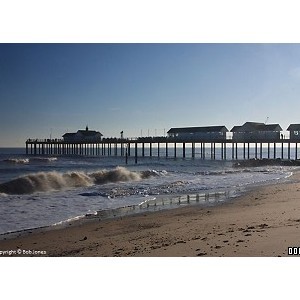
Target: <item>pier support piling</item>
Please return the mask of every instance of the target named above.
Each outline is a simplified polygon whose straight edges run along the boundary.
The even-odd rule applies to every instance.
[[[138,150],[137,143],[135,143],[135,144],[135,164],[137,164],[137,162]]]

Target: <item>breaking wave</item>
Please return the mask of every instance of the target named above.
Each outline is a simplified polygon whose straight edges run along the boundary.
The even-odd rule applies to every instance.
[[[2,160],[7,163],[18,164],[25,164],[29,163],[29,159],[28,158],[24,159],[18,158],[8,158],[10,159]]]
[[[55,157],[33,157],[35,158],[30,158],[30,162],[50,162],[57,161],[57,158]]]
[[[111,182],[132,181],[136,181],[148,178],[151,176],[157,176],[160,174],[156,171],[150,171],[134,172],[122,167],[118,167],[112,170],[102,170],[94,173],[74,172],[61,173],[53,171],[54,172],[42,172],[26,175],[4,183],[0,184],[0,193],[11,194],[31,194],[37,192],[43,192],[59,190],[77,187],[84,187],[103,184]]]
[[[47,158],[41,157],[35,157],[33,158],[10,158],[3,160],[3,162],[13,164],[28,164],[32,162],[38,163],[40,162],[42,163],[47,162],[45,163],[50,162],[57,161],[57,158],[55,157],[45,157]]]

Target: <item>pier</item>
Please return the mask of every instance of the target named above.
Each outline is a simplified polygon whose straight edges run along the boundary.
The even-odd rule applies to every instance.
[[[237,141],[230,139],[226,139],[222,140],[218,139],[187,139],[172,137],[142,137],[126,139],[122,138],[104,138],[100,141],[94,142],[81,141],[75,142],[66,141],[62,139],[28,139],[26,142],[26,154],[29,155],[41,156],[45,155],[50,156],[95,156],[108,157],[113,156],[126,158],[126,163],[130,157],[137,163],[139,157],[185,158],[219,160],[236,160],[259,159],[298,159],[298,141],[289,139],[278,139],[270,140],[269,138],[265,140],[261,139],[257,140]]]

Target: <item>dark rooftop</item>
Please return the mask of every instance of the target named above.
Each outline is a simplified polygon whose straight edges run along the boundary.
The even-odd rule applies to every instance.
[[[189,133],[206,132],[228,132],[228,129],[224,126],[208,126],[204,127],[190,127],[176,128],[172,128],[166,133]]]
[[[290,124],[288,128],[286,129],[289,131],[300,131],[300,124]]]
[[[267,124],[255,122],[246,122],[244,125],[240,126],[234,126],[231,130],[231,132],[241,132],[258,131],[281,131],[282,129],[280,125],[278,124]]]
[[[85,136],[93,136],[99,133],[102,137],[103,136],[100,132],[88,130],[78,130],[77,133],[80,133]]]
[[[75,136],[78,132],[79,133],[84,136],[89,137],[95,136],[97,134],[101,134],[99,135],[103,136],[99,131],[89,130],[88,131],[88,127],[84,130],[79,130],[75,133],[66,133],[62,136],[65,137],[71,137]]]

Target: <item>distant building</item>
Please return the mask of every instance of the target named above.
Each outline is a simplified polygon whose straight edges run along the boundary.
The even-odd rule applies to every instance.
[[[206,127],[193,127],[175,128],[171,128],[167,133],[169,137],[180,139],[189,140],[209,141],[218,140],[226,140],[226,132],[228,132],[228,129],[224,126],[208,126]]]
[[[264,141],[273,141],[279,139],[280,139],[280,131],[282,131],[281,125],[277,124],[268,124],[253,122],[246,122],[244,125],[240,126],[235,126],[230,130],[233,134],[232,138],[234,142],[235,141],[239,142]]]
[[[286,128],[288,129],[286,130],[290,132],[290,140],[300,140],[300,124],[290,124],[288,128]]]
[[[88,129],[88,125],[85,130],[79,130],[75,133],[65,133],[63,136],[64,141],[69,142],[100,142],[103,135],[98,131],[92,131]]]

